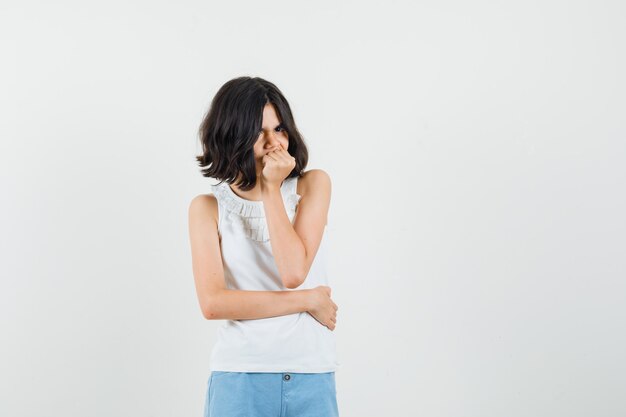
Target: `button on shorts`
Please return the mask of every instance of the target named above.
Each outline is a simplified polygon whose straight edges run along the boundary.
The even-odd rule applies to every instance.
[[[338,417],[338,408],[336,396],[335,372],[319,373],[275,373],[212,371],[208,381],[204,409],[204,417]]]

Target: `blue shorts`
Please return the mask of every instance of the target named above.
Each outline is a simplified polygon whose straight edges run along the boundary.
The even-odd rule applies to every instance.
[[[338,417],[338,408],[336,396],[335,372],[317,373],[276,373],[212,371],[208,380],[204,411],[204,417]]]

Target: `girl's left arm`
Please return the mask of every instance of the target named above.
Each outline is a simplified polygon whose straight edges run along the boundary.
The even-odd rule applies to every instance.
[[[321,169],[314,169],[306,172],[299,178],[301,198],[297,210],[293,227],[286,213],[279,186],[275,184],[264,184],[263,193],[264,209],[269,230],[272,252],[281,278],[285,287],[292,289],[297,288],[305,281],[321,242],[327,221],[331,195],[331,183],[329,175]]]

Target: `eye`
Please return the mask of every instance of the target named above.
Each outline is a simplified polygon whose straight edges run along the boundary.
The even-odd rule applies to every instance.
[[[275,131],[280,132],[285,131],[285,129],[284,125],[281,124],[275,128]],[[263,133],[263,132],[261,129],[258,134],[260,137]]]

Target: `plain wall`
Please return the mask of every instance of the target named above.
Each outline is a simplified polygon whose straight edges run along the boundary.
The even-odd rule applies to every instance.
[[[425,2],[321,1],[311,2],[123,1],[97,2],[2,2],[0,9],[0,171],[2,198],[0,222],[0,416],[200,416],[204,402],[210,353],[219,324],[202,318],[194,288],[187,225],[187,208],[193,196],[209,192],[211,180],[201,176],[194,158],[200,151],[196,129],[219,86],[240,75],[260,76],[273,82],[285,93],[310,150],[310,168],[325,169],[331,176],[333,191],[329,220],[333,300],[339,305],[336,333],[341,366],[336,375],[340,416],[456,416],[626,416],[626,307],[626,140],[626,27],[623,1]]]

